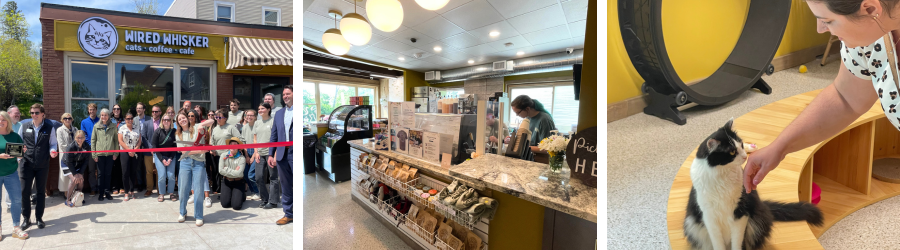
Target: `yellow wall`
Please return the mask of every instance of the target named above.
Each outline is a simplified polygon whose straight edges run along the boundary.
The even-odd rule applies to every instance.
[[[499,191],[492,191],[492,197],[500,204],[493,220],[490,221],[489,233],[489,245],[490,249],[508,249],[525,250],[532,249],[536,250],[541,249],[542,245],[544,213],[545,207],[516,197]]]
[[[586,30],[583,65],[581,73],[581,80],[579,92],[579,106],[577,130],[580,131],[586,128],[597,126],[597,71],[596,73],[597,63],[597,5],[597,1],[590,1],[588,8],[588,21],[586,25]]]
[[[684,0],[663,2],[662,9],[663,30],[667,51],[675,69],[684,81],[688,82],[709,76],[723,63],[736,43],[744,23],[750,0],[720,1]],[[613,103],[641,95],[640,87],[643,82],[627,55],[619,28],[617,1],[607,1],[607,17],[608,85],[607,104]],[[816,33],[816,20],[804,0],[792,0],[791,12],[784,36],[775,57],[782,56],[800,50],[827,43],[829,35]]]
[[[195,33],[175,32],[164,30],[149,29],[126,27],[115,27],[118,33],[119,41],[114,55],[120,55],[188,59],[217,61],[217,71],[221,73],[252,74],[283,75],[293,75],[293,68],[289,66],[266,66],[260,71],[232,70],[226,70],[226,51],[227,47],[224,41],[225,36]],[[149,44],[129,42],[125,42],[125,29],[139,31],[151,31],[163,33],[206,36],[209,40],[209,47],[191,47],[194,51],[193,55],[158,53],[134,51],[126,51],[126,45],[135,44],[145,47],[155,46],[158,44]],[[81,52],[82,50],[78,43],[77,36],[78,22],[62,21],[54,21],[54,46],[55,50],[64,51],[74,51]],[[164,47],[178,49],[189,48],[185,46],[163,45]],[[241,67],[248,69],[260,69],[261,65],[251,67]]]
[[[405,91],[405,97],[406,101],[412,101],[413,87],[428,86],[428,83],[424,79],[424,73],[410,70],[404,70],[404,79],[405,83],[404,87]]]

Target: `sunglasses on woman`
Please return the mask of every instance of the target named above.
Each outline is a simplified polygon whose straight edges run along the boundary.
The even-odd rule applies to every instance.
[[[63,120],[73,120],[73,118],[69,117],[65,117],[67,118],[63,118]]]

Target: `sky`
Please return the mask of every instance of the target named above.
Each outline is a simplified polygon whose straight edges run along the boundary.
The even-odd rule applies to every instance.
[[[90,8],[103,9],[118,11],[133,12],[134,4],[132,0],[17,0],[17,5],[24,15],[29,26],[30,39],[37,47],[41,42],[41,25],[39,21],[40,13],[40,8],[41,2]],[[167,10],[174,0],[156,0],[159,4],[159,15],[163,15]],[[10,0],[0,0],[0,7],[6,4]]]

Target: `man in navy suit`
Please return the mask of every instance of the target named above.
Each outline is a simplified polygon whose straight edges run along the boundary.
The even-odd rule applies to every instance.
[[[162,113],[161,107],[157,105],[152,105],[152,115],[149,119],[145,118],[145,120],[140,123],[140,131],[142,148],[148,149],[149,148],[153,148],[152,144],[150,140],[158,127],[159,127]],[[138,153],[143,155],[144,171],[146,178],[138,173],[139,179],[144,179],[144,183],[146,186],[145,198],[151,196],[155,186],[157,178],[154,174],[155,166],[155,159],[152,153],[147,152],[145,153]],[[138,121],[136,117],[134,121]]]
[[[270,156],[267,162],[269,167],[273,168],[277,167],[279,182],[281,183],[282,197],[281,201],[285,216],[276,222],[277,225],[285,225],[293,221],[292,205],[293,197],[292,195],[293,165],[292,159],[293,151],[292,145],[287,147],[274,147],[270,149]],[[289,84],[285,86],[282,96],[285,104],[284,108],[275,113],[270,139],[270,142],[280,142],[293,141],[292,136],[292,123],[293,119],[292,115],[292,98],[293,86]]]

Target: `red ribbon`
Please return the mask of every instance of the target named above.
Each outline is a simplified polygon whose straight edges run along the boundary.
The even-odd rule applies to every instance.
[[[272,142],[268,143],[246,144],[231,145],[209,146],[183,147],[160,148],[144,149],[120,150],[92,151],[79,151],[63,152],[66,153],[103,153],[136,152],[138,153],[143,152],[161,152],[184,151],[207,150],[221,150],[234,149],[257,148],[265,148],[278,147],[293,146],[293,141],[289,141],[285,142]]]

